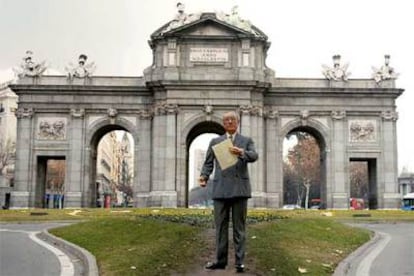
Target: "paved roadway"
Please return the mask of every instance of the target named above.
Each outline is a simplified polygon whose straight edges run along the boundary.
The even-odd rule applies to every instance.
[[[403,276],[414,275],[414,223],[375,223],[370,224],[354,224],[353,226],[365,228],[377,232],[376,238],[349,256],[345,261],[346,265],[344,270],[336,270],[335,275],[360,276]]]
[[[0,224],[0,275],[5,276],[21,276],[25,275],[38,276],[54,276],[58,275],[65,276],[80,275],[76,272],[79,271],[78,266],[73,264],[80,261],[75,257],[68,254],[46,242],[36,235],[45,229],[67,225],[66,223],[60,223],[48,222],[50,223],[17,223],[13,224],[5,223]]]

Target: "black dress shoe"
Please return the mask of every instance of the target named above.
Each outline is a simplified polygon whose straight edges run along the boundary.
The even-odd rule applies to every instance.
[[[242,264],[238,264],[240,265],[236,265],[236,272],[239,273],[243,273],[245,269],[245,266]]]
[[[205,267],[205,269],[211,270],[224,269],[225,269],[226,265],[217,263],[209,262],[208,262]]]

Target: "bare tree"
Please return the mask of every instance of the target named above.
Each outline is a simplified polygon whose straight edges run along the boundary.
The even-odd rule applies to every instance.
[[[5,171],[8,166],[12,164],[14,164],[16,147],[14,142],[13,142],[9,139],[6,141],[1,138],[0,139],[0,175],[4,175],[6,173]]]
[[[47,178],[48,188],[55,192],[59,191],[60,192],[64,192],[65,168],[66,165],[65,160],[61,160],[51,159],[49,161],[48,159],[47,170]]]
[[[351,162],[350,163],[350,171],[351,197],[368,199],[367,198],[369,187],[368,170],[368,166],[367,162],[361,161],[353,161]]]

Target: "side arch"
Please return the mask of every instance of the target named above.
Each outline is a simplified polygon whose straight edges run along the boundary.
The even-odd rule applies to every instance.
[[[121,117],[115,120],[115,123],[108,118],[103,118],[98,120],[91,125],[88,129],[86,136],[86,145],[89,147],[94,144],[95,140],[100,138],[99,133],[103,132],[105,133],[109,132],[113,130],[124,130],[129,132],[132,136],[134,141],[134,146],[138,145],[139,139],[138,130],[136,126],[135,126],[129,121]]]
[[[119,130],[123,130],[129,132],[133,139],[134,145],[133,149],[134,155],[134,176],[133,190],[135,190],[137,178],[138,178],[137,171],[137,153],[139,139],[138,130],[131,122],[121,117],[115,118],[117,119],[102,118],[96,121],[90,126],[87,129],[85,137],[85,146],[83,154],[84,156],[85,168],[83,175],[84,182],[83,191],[83,206],[87,206],[91,207],[96,205],[95,201],[96,187],[95,183],[96,179],[96,163],[98,143],[103,136],[112,131]]]
[[[310,134],[315,137],[319,145],[320,151],[320,188],[321,208],[328,208],[332,205],[331,201],[330,196],[332,189],[331,184],[333,183],[328,183],[328,179],[330,179],[330,155],[329,155],[331,144],[330,140],[329,130],[326,126],[315,120],[311,119],[307,120],[305,124],[301,119],[297,119],[288,123],[281,128],[280,135],[280,141],[283,141],[286,136],[293,131],[297,130],[306,132]],[[283,168],[283,145],[279,153],[280,163]],[[282,191],[284,186],[283,173],[280,180],[282,184]]]

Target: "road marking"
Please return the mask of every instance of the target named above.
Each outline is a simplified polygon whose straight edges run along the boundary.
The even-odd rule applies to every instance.
[[[375,259],[383,250],[389,242],[391,240],[391,236],[385,233],[381,232],[377,232],[381,237],[380,241],[377,244],[375,248],[371,250],[369,254],[361,261],[358,267],[355,275],[362,276],[367,276],[371,275],[369,273],[372,263]]]
[[[60,250],[54,247],[40,239],[36,236],[39,232],[34,231],[12,230],[4,229],[0,229],[0,232],[11,232],[28,234],[29,238],[35,242],[36,243],[44,247],[50,251],[54,254],[55,254],[58,259],[60,264],[61,270],[60,276],[74,276],[75,273],[73,264],[68,256]]]

